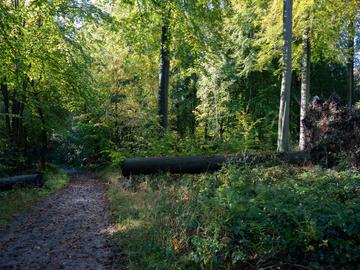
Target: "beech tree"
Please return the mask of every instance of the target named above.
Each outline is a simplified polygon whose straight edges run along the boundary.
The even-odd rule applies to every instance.
[[[169,18],[171,14],[171,10],[170,10],[164,14],[162,20],[161,34],[160,49],[160,69],[159,76],[158,99],[158,106],[159,110],[160,126],[165,130],[168,126],[168,102],[169,96],[168,92],[169,90],[170,56],[170,50],[171,32]]]
[[[126,22],[127,26],[133,33],[127,37],[129,45],[139,52],[146,43],[147,48],[145,53],[153,53],[156,51],[150,51],[155,48],[159,50],[159,59],[158,98],[158,114],[160,126],[165,130],[168,125],[169,89],[171,60],[174,59],[174,51],[182,51],[178,46],[185,42],[189,44],[193,49],[192,53],[195,55],[199,52],[199,48],[208,43],[209,38],[212,34],[208,29],[215,29],[221,21],[221,15],[225,9],[225,2],[218,0],[206,1],[202,0],[192,1],[175,1],[171,0],[163,1],[120,1],[122,7],[127,9],[126,13],[119,11],[120,15],[120,21]],[[149,33],[149,36],[144,37],[144,32]]]
[[[292,50],[291,46],[292,40],[292,0],[284,0],[283,5],[283,38],[284,42],[283,49],[283,60],[282,64],[283,68],[280,98],[279,118],[278,123],[278,133],[277,152],[285,152],[289,150],[289,123],[290,101],[291,82],[292,60]]]
[[[299,146],[300,150],[305,150],[305,129],[303,121],[305,119],[306,115],[307,106],[309,101],[310,91],[310,76],[311,54],[310,56],[311,51],[310,38],[309,39],[310,31],[310,27],[306,27],[303,34],[302,41],[303,56],[302,56],[301,79],[301,90],[300,113],[300,117]]]
[[[302,46],[301,75],[300,103],[300,107],[299,140],[299,149],[304,151],[305,147],[305,129],[303,121],[304,121],[310,96],[310,81],[311,59],[311,37],[314,17],[314,9],[315,9],[313,1],[309,1],[303,6],[305,6],[300,13],[302,17]]]
[[[79,5],[72,1],[58,1],[51,3],[44,3],[36,1],[6,1],[0,3],[1,16],[0,25],[1,30],[0,35],[0,69],[1,73],[0,82],[2,98],[4,105],[4,125],[8,140],[6,150],[14,159],[21,160],[27,159],[28,164],[32,164],[33,150],[29,146],[38,146],[42,170],[45,167],[48,145],[54,129],[61,130],[61,126],[67,121],[66,113],[77,109],[87,97],[91,85],[87,70],[90,59],[81,45],[82,39],[79,27],[75,25],[70,18],[76,18],[80,21],[89,19],[93,16],[97,19],[102,16],[102,12],[89,4]]]
[[[232,0],[160,1],[138,0],[90,1],[62,0],[49,2],[14,0],[0,2],[0,159],[12,152],[18,161],[23,162],[32,155],[44,165],[53,142],[65,133],[78,138],[75,144],[85,142],[75,150],[81,157],[90,156],[86,164],[99,160],[109,160],[110,155],[129,153],[141,155],[155,155],[172,153],[197,143],[202,151],[239,151],[263,146],[280,151],[289,151],[290,132],[292,141],[299,139],[299,148],[304,149],[303,121],[310,94],[326,98],[335,92],[353,105],[358,97],[355,82],[358,72],[354,60],[358,49],[359,1],[353,0],[273,0]],[[112,24],[102,23],[105,16]]]
[[[347,103],[350,108],[353,104],[353,100],[354,82],[354,59],[355,53],[354,55],[355,49],[355,45],[354,47],[355,41],[355,25],[354,18],[352,18],[349,23],[348,30],[347,51],[347,86],[348,90],[347,91]]]

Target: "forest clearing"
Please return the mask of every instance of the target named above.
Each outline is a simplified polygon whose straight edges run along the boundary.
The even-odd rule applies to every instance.
[[[356,0],[42,0],[0,0],[0,270],[11,269],[181,269],[338,270],[359,269],[360,257],[360,2]]]

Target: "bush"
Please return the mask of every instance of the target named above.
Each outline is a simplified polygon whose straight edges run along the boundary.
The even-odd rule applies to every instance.
[[[192,241],[193,249],[191,258],[205,268],[212,266],[217,268],[225,264],[242,266],[239,268],[254,268],[285,265],[291,266],[302,265],[318,268],[334,266],[338,269],[344,266],[348,269],[355,268],[360,261],[360,239],[359,235],[360,215],[360,200],[359,196],[360,184],[360,175],[349,172],[338,173],[331,171],[317,171],[298,173],[286,169],[276,167],[268,169],[230,169],[230,173],[222,175],[222,182],[210,192],[200,192],[200,199],[202,210],[206,214],[202,222],[205,229],[202,233],[196,234]]]
[[[356,269],[360,262],[360,174],[354,171],[339,172],[316,168],[298,169],[279,166],[268,168],[259,166],[252,169],[248,167],[238,168],[229,166],[218,173],[199,176],[186,176],[180,181],[169,178],[167,183],[161,182],[161,198],[151,201],[151,207],[147,208],[147,225],[142,229],[147,236],[146,241],[137,242],[137,237],[130,239],[131,245],[130,254],[136,251],[137,256],[132,256],[130,260],[143,269],[301,269]]]

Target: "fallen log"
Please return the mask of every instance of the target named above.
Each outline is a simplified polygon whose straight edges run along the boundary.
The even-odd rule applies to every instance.
[[[304,163],[306,159],[306,153],[302,152],[287,153],[289,154],[277,155],[272,154],[264,155],[255,155],[239,154],[225,155],[203,156],[170,157],[159,157],[137,158],[130,158],[124,160],[121,167],[122,173],[125,176],[141,174],[151,174],[164,172],[177,173],[189,173],[191,174],[216,171],[220,169],[224,163],[228,162],[243,163],[249,163],[254,164],[278,158],[280,160],[286,161],[292,164],[297,164]]]
[[[10,177],[4,178],[0,178],[0,190],[10,189],[11,188],[15,185],[33,185],[37,187],[41,187],[44,183],[42,174],[34,174],[30,175],[23,175]]]
[[[125,159],[122,164],[122,174],[126,176],[138,174],[149,174],[162,172],[179,173],[198,173],[208,171],[212,171],[220,169],[222,164],[226,161],[225,156],[217,155],[219,156],[212,156],[178,157],[160,157],[138,158]]]

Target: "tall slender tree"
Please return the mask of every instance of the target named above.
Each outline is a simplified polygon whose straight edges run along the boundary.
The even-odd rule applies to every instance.
[[[302,42],[302,49],[303,53],[302,57],[301,78],[301,92],[300,115],[300,127],[299,146],[300,150],[305,150],[305,129],[303,121],[306,116],[306,111],[310,93],[310,64],[311,66],[310,59],[311,50],[310,43],[310,28],[306,26],[303,33]]]
[[[160,59],[160,70],[159,75],[158,98],[158,105],[160,121],[160,124],[163,129],[166,129],[168,125],[168,94],[169,84],[170,62],[170,36],[169,21],[170,11],[163,16],[163,23],[161,31],[161,36]]]
[[[283,66],[280,99],[279,117],[278,124],[278,129],[277,152],[285,152],[289,150],[289,122],[290,102],[291,80],[292,58],[292,50],[291,46],[292,42],[292,0],[283,0],[283,39],[284,43],[283,48],[282,64]]]
[[[205,51],[206,43],[208,45],[215,41],[211,38],[219,31],[222,20],[222,15],[226,12],[227,2],[220,0],[211,0],[177,1],[173,0],[155,1],[140,0],[136,1],[129,1],[121,0],[119,5],[122,9],[116,12],[120,20],[125,22],[124,32],[126,43],[134,52],[142,55],[154,55],[160,48],[159,66],[160,66],[157,89],[157,111],[159,118],[159,123],[162,128],[166,129],[168,125],[169,103],[170,74],[170,67],[176,67],[177,61],[181,58],[185,59],[190,56],[182,54],[185,44],[192,48],[191,52],[195,58],[199,57],[199,49]]]
[[[350,108],[353,104],[353,98],[354,78],[354,47],[355,29],[355,25],[353,20],[351,20],[349,24],[348,33],[348,42],[347,47],[348,45],[347,68],[347,104]]]

